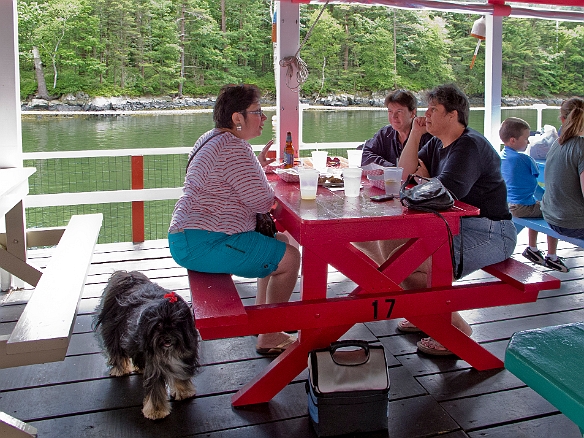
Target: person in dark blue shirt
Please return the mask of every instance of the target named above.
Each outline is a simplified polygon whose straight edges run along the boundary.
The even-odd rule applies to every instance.
[[[410,134],[412,128],[412,124],[417,112],[417,99],[411,92],[404,90],[395,90],[388,95],[385,100],[385,105],[388,110],[388,118],[389,124],[378,131],[373,138],[367,140],[364,144],[359,146],[358,149],[363,149],[362,162],[362,166],[373,163],[386,167],[396,166],[398,160]],[[426,133],[421,138],[419,144],[420,149],[432,136]]]

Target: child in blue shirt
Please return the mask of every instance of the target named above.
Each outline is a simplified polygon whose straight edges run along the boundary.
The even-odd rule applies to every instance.
[[[529,143],[530,128],[528,123],[519,118],[509,117],[502,123],[499,133],[500,138],[504,144],[504,149],[501,154],[501,171],[507,186],[507,199],[511,214],[516,217],[542,217],[539,201],[534,196],[538,183],[539,169],[533,158],[523,153]],[[558,239],[547,235],[548,251],[545,257],[537,247],[537,230],[528,229],[529,246],[525,249],[522,255],[533,262],[561,272],[570,271],[556,254]]]

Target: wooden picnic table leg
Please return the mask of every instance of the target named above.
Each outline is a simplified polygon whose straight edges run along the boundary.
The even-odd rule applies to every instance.
[[[5,215],[6,235],[7,239],[6,246],[6,250],[0,249],[0,266],[8,272],[31,285],[36,286],[42,274],[41,271],[27,264],[26,249],[26,239],[24,213],[24,209],[22,201],[17,204]]]
[[[328,264],[318,255],[307,248],[303,247],[302,254],[301,279],[301,300],[306,300],[326,298],[328,270]]]
[[[318,348],[323,348],[335,341],[350,329],[353,325],[347,325],[316,329],[306,329],[299,331],[299,339],[283,353],[271,362],[269,366],[232,396],[232,406],[240,406],[268,402],[300,373],[306,368],[309,351]]]
[[[428,287],[436,287],[452,285],[453,279],[452,265],[450,249],[448,242],[444,242],[432,256]]]
[[[476,369],[480,371],[491,369],[500,368],[504,366],[503,362],[471,338],[452,325],[450,312],[445,314],[421,316],[408,316],[408,320],[451,351],[459,357],[467,362]]]

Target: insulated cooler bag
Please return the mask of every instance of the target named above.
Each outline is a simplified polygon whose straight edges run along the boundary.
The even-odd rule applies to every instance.
[[[309,353],[308,363],[309,375],[306,385],[308,396],[308,410],[311,423],[319,437],[380,430],[388,428],[388,394],[390,385],[387,364],[383,347],[379,345],[370,345],[365,341],[348,340],[332,343],[329,348],[314,350]]]

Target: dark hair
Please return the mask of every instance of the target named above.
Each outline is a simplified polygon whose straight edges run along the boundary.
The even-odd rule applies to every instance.
[[[522,135],[524,130],[530,130],[529,124],[524,120],[520,118],[514,117],[509,117],[503,121],[499,131],[499,136],[502,142],[506,143],[512,138],[518,139]]]
[[[562,145],[572,138],[580,135],[584,129],[584,100],[578,97],[573,97],[563,102],[560,108],[560,115],[565,119],[562,125],[561,132],[558,141],[560,145]]]
[[[417,108],[417,100],[415,96],[409,91],[405,90],[395,90],[386,96],[385,101],[385,105],[387,108],[390,103],[396,103],[405,107],[407,107],[410,112],[414,112]]]
[[[464,127],[468,127],[469,113],[469,109],[470,105],[467,96],[454,84],[448,84],[446,85],[439,86],[428,92],[427,98],[428,102],[432,102],[443,105],[448,113],[457,110],[458,116],[458,122],[462,124]]]
[[[233,127],[232,114],[240,112],[246,118],[245,110],[252,104],[259,101],[261,94],[259,88],[254,85],[242,84],[240,85],[227,85],[222,87],[215,103],[213,114],[213,118],[216,128],[227,128],[231,129]]]

